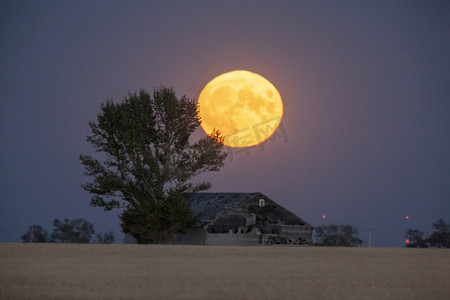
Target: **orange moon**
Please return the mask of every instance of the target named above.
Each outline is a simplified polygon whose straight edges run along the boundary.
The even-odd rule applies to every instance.
[[[199,110],[198,115],[202,127],[206,134],[211,135],[214,130],[219,130],[224,138],[224,144],[230,147],[241,148],[255,146],[267,140],[277,129],[281,121],[283,114],[283,105],[281,97],[277,89],[266,79],[258,74],[242,70],[236,70],[219,75],[211,80],[202,90],[198,99]]]

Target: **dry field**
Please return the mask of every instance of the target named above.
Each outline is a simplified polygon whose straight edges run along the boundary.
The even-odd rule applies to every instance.
[[[195,299],[446,299],[450,299],[450,250],[444,249],[337,248],[275,247],[164,246],[122,245],[35,244],[0,244],[0,299]]]

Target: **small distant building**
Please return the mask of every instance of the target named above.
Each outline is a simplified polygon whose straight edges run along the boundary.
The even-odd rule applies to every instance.
[[[222,245],[270,245],[274,244],[305,245],[312,245],[312,232],[314,227],[296,215],[261,193],[197,193],[186,201],[198,217],[198,221],[195,227],[187,229],[185,234],[175,236],[173,244]]]

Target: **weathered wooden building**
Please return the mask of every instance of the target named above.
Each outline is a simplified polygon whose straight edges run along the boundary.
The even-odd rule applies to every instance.
[[[185,234],[176,236],[174,240],[175,244],[229,245],[265,245],[278,244],[311,245],[313,227],[302,219],[261,193],[197,193],[187,201],[193,211],[199,217],[195,228],[188,228]]]

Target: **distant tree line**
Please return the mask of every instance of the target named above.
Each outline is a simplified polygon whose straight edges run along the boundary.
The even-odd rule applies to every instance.
[[[405,246],[409,248],[426,248],[430,247],[445,248],[450,248],[450,224],[446,224],[442,218],[437,221],[437,222],[432,224],[433,232],[428,238],[424,238],[424,232],[417,229],[407,229],[404,236],[407,240]]]
[[[323,225],[315,228],[314,232],[315,246],[335,246],[354,247],[362,245],[362,240],[358,238],[358,229],[350,225],[329,225],[327,226]]]
[[[112,231],[105,233],[96,233],[93,224],[84,219],[79,218],[71,220],[65,219],[62,221],[56,218],[53,222],[54,229],[50,235],[41,225],[30,225],[26,233],[21,236],[22,242],[25,243],[90,243],[111,244],[115,242],[114,234]]]

